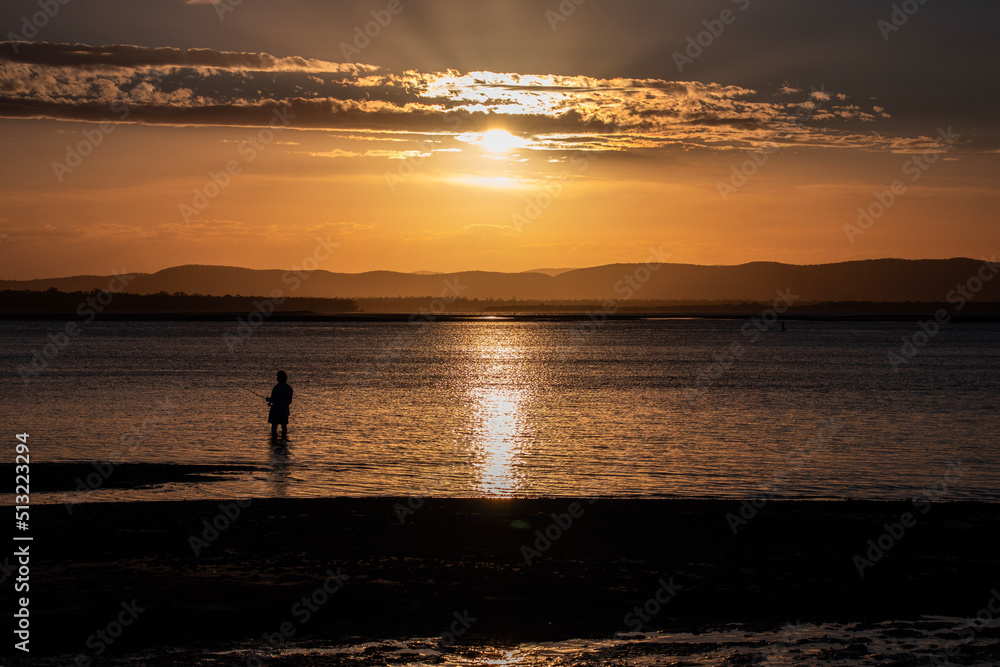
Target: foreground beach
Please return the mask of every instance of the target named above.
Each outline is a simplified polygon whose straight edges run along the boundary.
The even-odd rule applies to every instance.
[[[933,615],[973,618],[991,605],[1000,610],[1000,556],[997,535],[1000,505],[971,503],[928,504],[848,501],[771,501],[755,512],[738,501],[405,499],[261,500],[94,504],[36,506],[33,511],[35,541],[31,545],[31,654],[92,658],[159,646],[214,647],[253,641],[270,651],[304,641],[347,643],[403,637],[439,637],[442,644],[547,641],[651,630],[700,631],[735,622],[770,630],[791,622],[875,622]],[[987,623],[973,632],[978,640],[998,635]]]

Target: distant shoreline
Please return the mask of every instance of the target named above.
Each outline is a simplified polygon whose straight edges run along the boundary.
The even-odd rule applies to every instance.
[[[314,313],[273,313],[266,321],[287,323],[302,322],[354,323],[507,321],[522,322],[583,322],[704,319],[709,320],[745,320],[758,315],[760,311],[655,311],[606,314],[595,310],[574,312],[503,312],[447,313],[432,316],[418,313],[362,313],[340,314]],[[872,312],[842,311],[788,312],[780,317],[780,321],[793,322],[916,322],[934,317],[936,308],[906,312],[878,311]],[[193,313],[107,313],[95,315],[95,321],[154,322],[230,322],[247,318],[247,312]],[[80,319],[79,315],[73,312],[38,313],[33,312],[0,313],[0,321],[62,321]],[[952,314],[951,321],[962,323],[1000,323],[1000,308],[981,312]]]
[[[805,300],[789,295],[788,300],[724,299],[514,299],[437,298],[414,296],[389,298],[377,297],[326,298],[322,297],[231,295],[218,296],[182,293],[141,294],[109,291],[63,292],[53,289],[44,291],[0,290],[0,320],[173,321],[388,322],[464,321],[487,318],[517,321],[595,322],[655,319],[741,319],[767,317],[772,321],[884,321],[911,322],[938,317],[941,321],[1000,322],[1000,300],[976,299],[974,293],[944,300]]]

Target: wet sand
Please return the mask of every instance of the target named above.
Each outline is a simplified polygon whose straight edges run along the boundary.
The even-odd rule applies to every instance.
[[[108,647],[110,652],[157,646],[216,646],[280,636],[283,627],[298,641],[351,642],[381,638],[454,636],[454,642],[516,642],[604,636],[635,629],[698,630],[738,621],[772,628],[791,621],[858,622],[916,618],[924,614],[975,617],[1000,585],[1000,504],[934,503],[924,515],[912,503],[811,501],[771,501],[733,535],[726,516],[740,512],[740,501],[628,500],[543,500],[440,499],[423,502],[388,499],[257,500],[226,503],[227,519],[216,501],[76,504],[71,516],[62,504],[32,508],[31,579],[32,654],[96,654],[94,633],[114,623],[128,605],[140,612]],[[908,511],[916,520],[861,577],[854,556],[862,554]],[[538,540],[546,530],[556,539]],[[206,530],[204,521],[222,528]]]

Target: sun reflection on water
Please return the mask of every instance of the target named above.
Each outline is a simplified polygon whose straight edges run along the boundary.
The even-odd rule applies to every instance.
[[[512,495],[522,487],[523,474],[518,468],[524,453],[521,432],[524,419],[522,412],[523,397],[522,392],[497,388],[473,391],[475,421],[473,435],[473,440],[478,489],[487,495],[502,496]]]
[[[471,406],[471,440],[469,444],[476,478],[474,487],[486,496],[508,497],[516,494],[526,486],[524,460],[529,441],[527,408],[533,391],[523,370],[526,351],[518,334],[502,327],[472,327],[466,347],[470,357],[467,378],[466,396]]]

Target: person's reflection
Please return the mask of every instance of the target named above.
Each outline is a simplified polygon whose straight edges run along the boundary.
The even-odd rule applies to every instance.
[[[266,478],[271,488],[273,497],[286,497],[289,481],[289,468],[291,464],[291,456],[287,441],[268,439],[270,469]]]

